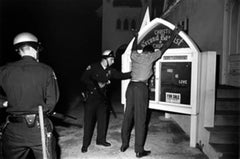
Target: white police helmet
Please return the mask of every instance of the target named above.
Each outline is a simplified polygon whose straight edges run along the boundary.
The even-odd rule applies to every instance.
[[[16,50],[17,50],[22,46],[27,45],[33,47],[35,50],[40,51],[42,48],[40,42],[38,42],[38,40],[36,36],[28,32],[24,32],[22,33],[21,33],[15,36],[14,41],[13,39],[13,44]]]
[[[106,58],[111,57],[115,58],[114,51],[110,50],[105,50],[104,52],[103,50],[102,57],[102,58]]]

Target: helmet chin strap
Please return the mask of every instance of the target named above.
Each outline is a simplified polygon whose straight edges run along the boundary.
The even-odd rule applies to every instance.
[[[39,62],[39,52],[37,50],[36,55],[36,61]]]
[[[106,57],[105,59],[107,63],[106,69],[107,68],[110,66],[108,61]]]

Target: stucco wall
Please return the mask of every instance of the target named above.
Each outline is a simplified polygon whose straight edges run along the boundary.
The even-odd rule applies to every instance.
[[[123,25],[123,21],[124,19],[128,19],[130,25],[131,20],[135,19],[137,23],[138,24],[141,17],[140,16],[144,10],[141,8],[120,7],[113,7],[111,3],[104,1],[103,2],[103,9],[102,34],[102,49],[111,49],[115,51],[122,45],[124,44],[128,44],[133,37],[129,27],[129,30],[122,30],[124,29],[118,30],[116,28],[116,21],[119,17],[122,21],[122,25]]]
[[[175,24],[182,21],[186,18],[188,18],[188,34],[198,46],[201,51],[216,51],[219,53],[223,52],[222,51],[223,23],[223,11],[224,1],[214,0],[185,0],[179,2],[176,7],[173,8],[171,12],[164,16],[163,18]]]

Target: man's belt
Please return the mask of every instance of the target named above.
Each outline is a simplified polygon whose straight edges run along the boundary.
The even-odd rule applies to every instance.
[[[15,122],[20,121],[18,122],[25,121],[23,119],[27,117],[35,117],[33,116],[37,117],[38,115],[39,114],[31,113],[29,114],[12,114],[8,116],[9,121],[12,120],[13,121],[17,121]]]
[[[27,114],[23,115],[9,115],[8,117],[8,121],[14,123],[24,123],[22,122],[26,123],[29,128],[34,127],[37,119],[38,117],[38,115],[36,114]]]
[[[21,117],[17,116],[19,117],[13,116],[9,116],[8,118],[9,122],[16,123],[18,123],[25,122],[25,121],[24,117]]]
[[[148,85],[148,80],[131,80],[131,82],[139,83],[143,83],[147,85]]]

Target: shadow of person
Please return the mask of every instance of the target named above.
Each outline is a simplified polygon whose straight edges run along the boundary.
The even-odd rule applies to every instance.
[[[59,143],[59,135],[55,129],[54,128],[53,134],[54,138],[53,141],[54,139],[52,147],[53,145],[53,148],[51,149],[55,150],[55,153],[56,159],[60,159],[61,153],[61,149]]]

